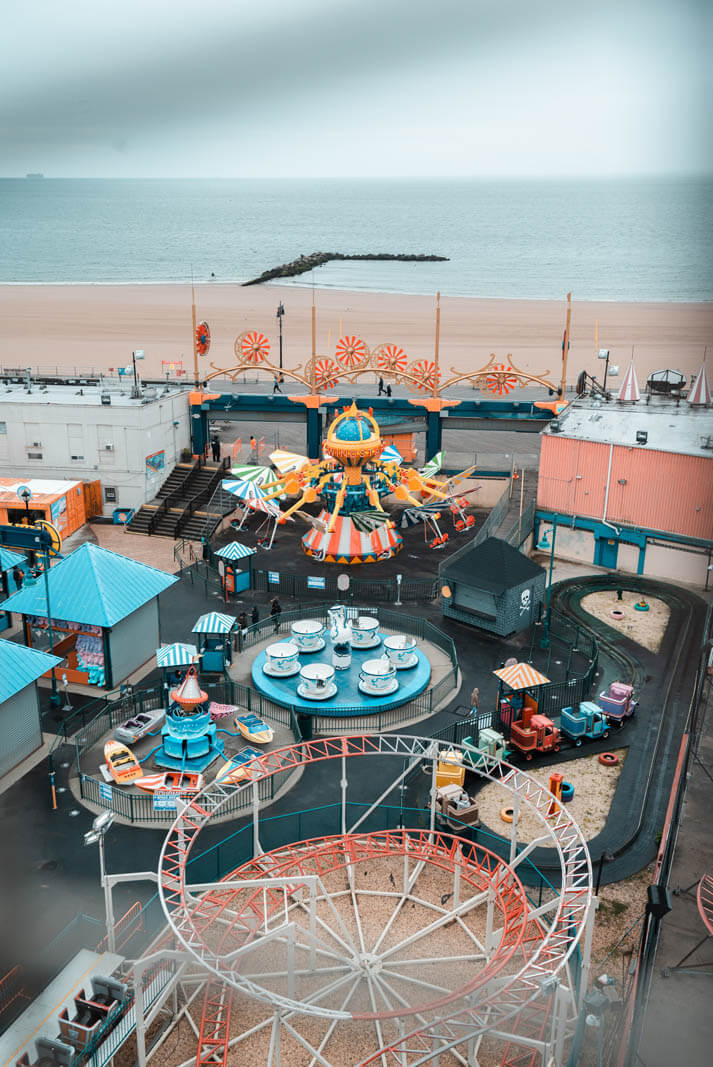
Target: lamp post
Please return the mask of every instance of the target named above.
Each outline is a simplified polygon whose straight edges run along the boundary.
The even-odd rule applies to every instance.
[[[279,325],[279,365],[281,371],[283,367],[283,342],[282,319],[285,313],[284,305],[280,301],[276,313]]]
[[[594,894],[598,898],[604,864],[614,861],[614,857],[612,853],[604,849],[601,854],[598,863],[598,867],[596,883]]]
[[[107,947],[110,952],[115,952],[114,914],[111,888],[107,878],[105,866],[104,839],[107,832],[113,823],[115,817],[113,812],[105,812],[94,819],[91,830],[84,834],[84,845],[87,846],[98,843],[99,847],[100,877],[105,899],[105,918],[107,933]]]
[[[550,557],[548,581],[546,589],[546,608],[544,622],[544,631],[540,643],[540,647],[544,649],[549,647],[550,641],[549,635],[551,608],[551,590],[555,544],[557,525],[557,515],[554,515],[552,521],[552,540],[551,547],[547,539],[545,532],[536,547],[542,550],[550,549]]]

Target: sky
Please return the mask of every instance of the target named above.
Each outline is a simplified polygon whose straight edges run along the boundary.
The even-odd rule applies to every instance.
[[[273,0],[22,0],[3,9],[3,62],[0,68],[0,176],[39,171],[50,177],[496,177],[713,173],[713,0]]]

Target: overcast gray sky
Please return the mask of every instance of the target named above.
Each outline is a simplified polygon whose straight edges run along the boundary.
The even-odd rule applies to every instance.
[[[638,173],[696,173],[713,171],[712,93],[713,0],[249,0],[26,0],[3,6],[4,49],[0,75],[0,175],[42,171],[48,176],[191,177],[600,175]]]

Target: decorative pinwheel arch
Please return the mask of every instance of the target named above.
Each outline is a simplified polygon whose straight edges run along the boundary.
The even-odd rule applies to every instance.
[[[467,382],[484,392],[497,397],[506,396],[517,388],[540,385],[556,393],[560,387],[548,369],[541,374],[532,374],[518,367],[509,355],[504,359],[491,355],[487,363],[477,370],[463,374],[455,368],[450,368],[449,376],[445,375],[438,361],[430,358],[410,359],[402,347],[393,343],[381,343],[372,349],[361,337],[345,335],[337,341],[333,355],[316,355],[304,363],[291,368],[281,367],[270,359],[271,345],[267,336],[257,329],[243,332],[236,340],[234,348],[237,363],[231,367],[219,367],[211,362],[211,372],[202,379],[207,381],[220,376],[234,381],[243,372],[259,370],[275,377],[283,377],[304,384],[314,393],[335,389],[341,383],[352,383],[365,374],[377,375],[391,382],[404,385],[413,392],[439,397],[454,385]]]

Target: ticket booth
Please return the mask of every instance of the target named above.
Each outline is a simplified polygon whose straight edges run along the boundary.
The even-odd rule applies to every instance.
[[[218,549],[215,553],[219,561],[218,568],[221,575],[224,596],[233,595],[250,588],[252,584],[252,558],[256,553],[256,549],[244,545],[237,541],[233,541]]]
[[[209,673],[223,673],[232,661],[232,638],[237,626],[237,621],[236,617],[224,613],[212,612],[201,616],[194,625],[192,633],[196,634],[201,667],[201,671]]]

